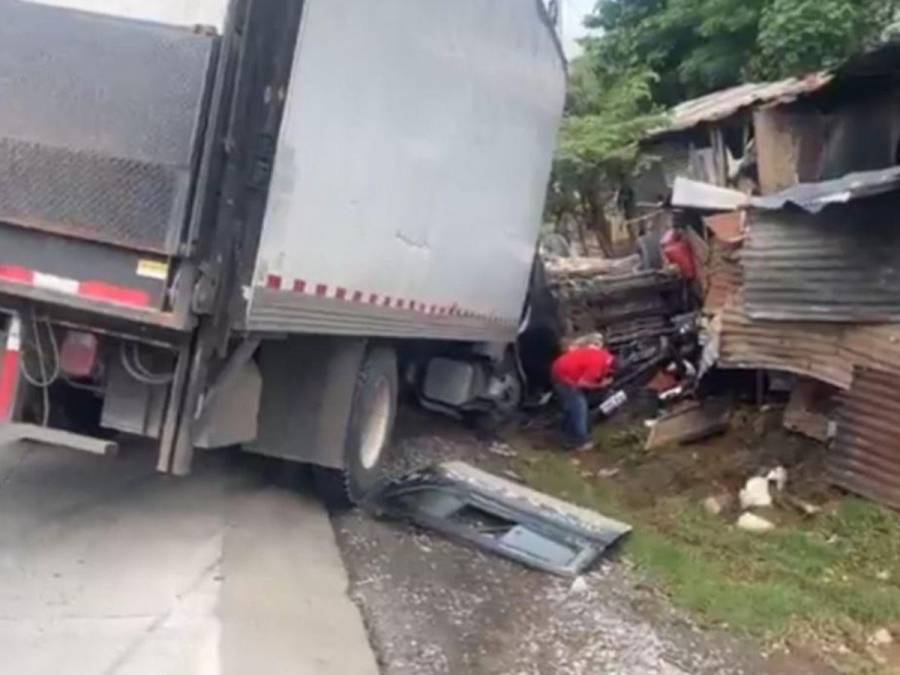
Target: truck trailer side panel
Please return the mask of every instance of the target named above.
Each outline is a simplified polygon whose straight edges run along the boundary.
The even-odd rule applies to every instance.
[[[53,0],[26,0],[36,4],[51,5],[111,16],[184,26],[202,25],[214,28],[221,34],[225,23],[230,0]]]
[[[270,94],[287,97],[260,246],[249,298],[246,327],[252,330],[501,341],[514,337],[525,297],[564,95],[564,66],[554,34],[538,1],[526,0],[306,0],[289,90]]]

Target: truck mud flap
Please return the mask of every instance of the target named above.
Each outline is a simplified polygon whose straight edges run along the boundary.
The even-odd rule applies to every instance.
[[[461,462],[452,462],[434,466],[387,483],[373,494],[367,503],[368,510],[378,514],[409,521],[452,538],[513,560],[542,571],[562,576],[577,576],[592,566],[608,548],[632,530],[630,526],[491,474]]]

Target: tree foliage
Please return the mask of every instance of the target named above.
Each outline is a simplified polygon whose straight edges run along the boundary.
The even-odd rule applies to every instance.
[[[648,67],[659,77],[653,91],[656,102],[667,105],[750,79],[770,79],[830,67],[875,41],[896,16],[900,3],[896,0],[598,0],[595,10],[585,23],[601,32],[589,41],[588,56],[625,73],[637,67]]]
[[[572,65],[567,114],[562,125],[548,203],[549,216],[557,221],[565,214],[575,215],[584,225],[597,231],[604,238],[603,188],[619,184],[632,172],[639,158],[639,142],[651,128],[661,126],[664,120],[657,112],[653,102],[652,87],[656,80],[655,74],[647,68],[623,73],[611,73],[588,58],[581,58]]]

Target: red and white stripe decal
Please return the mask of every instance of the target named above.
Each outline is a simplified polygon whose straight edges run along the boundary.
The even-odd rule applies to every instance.
[[[0,264],[0,280],[29,286],[68,295],[72,295],[113,304],[144,308],[150,306],[150,294],[144,290],[121,286],[98,280],[76,280],[44,273],[19,266]]]
[[[385,296],[360,290],[353,290],[342,287],[313,283],[302,279],[289,280],[279,275],[270,274],[265,278],[264,287],[270,290],[297,293],[344,302],[361,303],[388,308],[407,311],[430,316],[474,319],[501,325],[515,325],[515,323],[498,317],[460,308],[457,304],[445,305],[430,304],[413,299]]]
[[[0,365],[0,421],[6,422],[11,420],[20,376],[21,345],[21,323],[18,317],[14,316],[10,321],[5,347]]]

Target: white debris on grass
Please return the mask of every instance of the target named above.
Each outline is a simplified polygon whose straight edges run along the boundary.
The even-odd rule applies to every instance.
[[[775,529],[775,525],[770,521],[755,514],[748,512],[741,515],[737,522],[737,527],[742,530],[749,532],[762,534],[769,532]]]
[[[881,628],[872,635],[869,640],[870,644],[877,646],[884,646],[892,644],[894,642],[894,638],[891,632],[885,628]]]
[[[780,492],[783,492],[787,484],[788,476],[787,470],[783,466],[778,466],[770,471],[765,478]]]
[[[768,478],[762,477],[754,477],[748,480],[744,488],[740,491],[739,496],[740,505],[743,510],[754,508],[763,508],[772,506],[773,501],[770,491]]]
[[[711,515],[720,515],[734,504],[734,498],[731,494],[725,493],[719,495],[711,496],[705,499],[703,503],[704,509]]]

